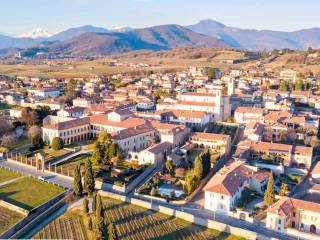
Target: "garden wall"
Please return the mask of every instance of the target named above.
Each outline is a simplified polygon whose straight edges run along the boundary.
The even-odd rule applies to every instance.
[[[24,209],[14,205],[5,201],[1,200],[0,201],[0,206],[1,206],[8,209],[19,213],[25,216],[26,216],[30,213],[28,211]]]

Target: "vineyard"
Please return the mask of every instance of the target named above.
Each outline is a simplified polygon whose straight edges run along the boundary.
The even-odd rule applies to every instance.
[[[122,202],[115,202],[114,200],[104,199],[104,203],[108,220],[114,223],[116,227],[118,235],[120,239],[174,239],[210,239],[210,233],[206,229],[193,225],[180,222],[175,218],[166,216],[155,212]]]
[[[67,213],[52,222],[45,227],[32,238],[37,239],[65,239],[84,240],[88,239],[83,221],[81,216],[73,213]]]
[[[242,238],[213,230],[207,230],[206,228],[194,225],[188,222],[181,220],[130,204],[112,199],[107,198],[103,198],[104,215],[106,227],[111,221],[114,225],[119,239],[137,240],[152,239],[164,240],[165,239],[181,239],[204,240],[208,239],[227,240],[243,240]],[[76,210],[79,212],[69,211],[65,214],[52,222],[44,228],[33,237],[35,239],[91,239],[93,232],[88,229],[88,217],[83,214],[81,210]]]
[[[0,206],[0,235],[6,231],[12,226],[21,220],[24,216],[20,214],[3,207]]]

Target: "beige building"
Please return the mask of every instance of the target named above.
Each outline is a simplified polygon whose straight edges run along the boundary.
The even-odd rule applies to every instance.
[[[267,209],[266,227],[277,231],[282,233],[286,233],[290,228],[295,229],[299,231],[308,232],[316,234],[320,234],[320,204],[303,200],[296,199],[287,197],[282,197],[281,199]]]

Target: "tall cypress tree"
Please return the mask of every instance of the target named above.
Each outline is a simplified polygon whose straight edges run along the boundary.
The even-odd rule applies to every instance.
[[[74,170],[74,181],[73,185],[74,189],[74,194],[79,197],[82,195],[83,191],[81,175],[80,171],[80,167],[81,166],[77,165]]]
[[[273,174],[271,173],[268,183],[267,188],[264,194],[264,201],[265,205],[270,206],[275,202],[275,198],[274,185],[274,181]]]
[[[96,232],[99,236],[99,234],[103,235],[103,223],[104,225],[103,212],[101,196],[99,195],[97,195],[96,200],[95,218],[96,228]]]
[[[202,156],[197,156],[195,160],[194,167],[194,173],[195,177],[199,180],[203,180],[202,179],[204,176],[204,169]]]
[[[118,238],[116,230],[113,224],[114,223],[110,223],[108,227],[108,240],[117,240]]]
[[[88,214],[89,212],[89,202],[87,198],[84,198],[83,203],[83,210],[85,214]]]
[[[86,192],[90,195],[94,192],[95,188],[95,183],[93,174],[92,165],[91,161],[88,159],[85,164],[84,182],[84,188]]]

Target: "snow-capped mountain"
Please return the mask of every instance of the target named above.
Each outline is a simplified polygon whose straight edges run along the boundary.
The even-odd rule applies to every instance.
[[[30,38],[34,39],[43,38],[48,38],[52,36],[52,34],[43,29],[39,28],[29,33],[22,34],[16,37],[21,38]]]
[[[112,27],[114,28],[110,28],[109,31],[112,32],[121,32],[119,33],[123,32],[122,33],[131,31],[134,29],[130,27]]]

